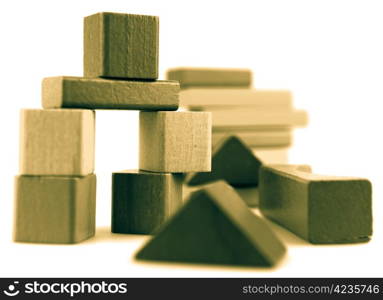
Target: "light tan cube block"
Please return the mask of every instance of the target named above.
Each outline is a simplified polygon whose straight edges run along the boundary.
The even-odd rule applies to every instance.
[[[140,152],[139,169],[156,172],[182,173],[187,172],[207,172],[211,171],[211,113],[207,112],[140,112]]]
[[[37,109],[26,109],[21,111],[20,156],[20,173],[24,175],[72,175],[81,176],[93,173],[94,169],[95,127],[95,118],[94,111],[90,110],[70,109],[45,110]]]

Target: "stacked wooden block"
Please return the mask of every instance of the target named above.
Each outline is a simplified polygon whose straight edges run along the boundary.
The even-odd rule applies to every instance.
[[[297,126],[305,126],[307,122],[307,115],[305,111],[293,110],[292,96],[289,91],[281,90],[260,90],[251,88],[252,75],[250,71],[245,69],[178,68],[168,70],[167,78],[173,80],[179,80],[181,85],[180,100],[180,105],[190,111],[209,111],[213,113],[212,141],[213,145],[228,135],[234,135],[240,138],[268,163],[287,163],[287,148],[292,144],[292,129]]]
[[[44,78],[42,86],[42,104],[44,109],[21,111],[21,147],[20,176],[16,178],[16,207],[15,240],[27,242],[68,243],[78,242],[95,235],[95,212],[96,178],[94,174],[95,109],[119,109],[140,110],[140,170],[129,170],[113,174],[113,192],[112,231],[122,233],[151,233],[180,206],[182,199],[182,172],[211,171],[211,115],[204,112],[177,112],[179,85],[178,81],[158,81],[159,17],[127,14],[99,13],[84,19],[84,77],[56,77]]]

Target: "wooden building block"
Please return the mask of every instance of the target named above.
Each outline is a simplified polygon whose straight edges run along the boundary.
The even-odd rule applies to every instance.
[[[179,91],[179,86],[178,82],[172,81],[141,81],[111,80],[96,78],[68,77],[50,77],[43,80],[42,89],[42,104],[44,108],[78,108],[101,109],[116,109],[139,110],[177,110],[179,103],[178,93]]]
[[[262,166],[260,173],[260,208],[263,214],[291,231],[302,238],[314,244],[349,243],[367,241],[372,233],[371,184],[367,179],[324,176],[312,174],[309,169],[283,165]]]
[[[214,88],[216,89],[191,89],[181,90],[180,95],[180,106],[187,107],[192,110],[211,111],[223,109],[227,109],[246,106],[249,108],[259,109],[266,110],[264,109],[281,110],[292,110],[292,95],[290,91],[284,90],[267,90],[245,89],[241,89],[237,88],[233,89],[228,88],[222,89]]]
[[[292,137],[291,130],[287,129],[286,130],[272,131],[240,131],[218,132],[212,132],[212,144],[215,144],[228,135],[236,135],[241,139],[250,147],[287,147],[291,145],[292,141]]]
[[[256,266],[268,267],[277,264],[285,254],[286,249],[263,220],[252,213],[234,190],[224,182],[220,181],[206,186],[202,189],[193,193],[184,205],[136,255],[137,259],[192,263],[199,263],[233,265]]]
[[[102,12],[84,18],[84,77],[93,77],[126,78],[137,79],[158,79],[159,33],[159,18],[155,16],[113,13]]]
[[[246,204],[250,207],[258,207],[259,205],[259,188],[257,187],[236,187],[235,190],[240,196]]]
[[[182,205],[182,184],[183,178],[182,174],[158,173],[132,170],[113,173],[112,180],[112,233],[152,234]]]
[[[157,172],[181,173],[188,172],[209,172],[211,169],[211,115],[207,112],[140,112],[140,125],[139,168],[142,170]]]
[[[94,111],[88,110],[72,110],[68,109],[62,110],[25,109],[21,111],[20,173],[26,175],[87,175],[93,173],[94,169],[95,133],[95,118]]]
[[[94,236],[95,232],[96,176],[92,174],[84,177],[48,176],[16,176],[16,187],[14,235],[14,240],[20,242],[49,243],[67,244],[68,243],[77,243]]]
[[[247,88],[251,86],[252,77],[251,70],[246,69],[224,68],[198,68],[192,67],[183,68],[179,68],[169,69],[167,72],[167,79],[172,80],[177,80],[180,82],[181,88],[202,87],[242,87]]]
[[[302,127],[307,125],[308,121],[308,117],[306,111],[301,110],[281,111],[271,111],[239,110],[232,111],[231,109],[226,111],[216,111],[212,112],[212,124],[213,128],[228,127],[233,127],[237,126],[242,127],[246,126],[257,127],[273,126],[282,127]]]
[[[258,186],[258,175],[261,162],[253,153],[251,149],[242,141],[237,137],[233,136],[229,136],[224,139],[214,146],[212,156],[212,171],[208,173],[202,172],[188,174],[185,182],[191,186],[199,185],[222,179],[227,181],[230,185],[238,187],[239,186]]]
[[[287,164],[289,161],[289,149],[287,148],[282,147],[274,148],[259,148],[253,147],[252,150],[256,157],[257,157],[265,164]]]

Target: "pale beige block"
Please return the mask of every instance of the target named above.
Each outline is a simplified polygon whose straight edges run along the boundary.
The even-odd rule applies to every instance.
[[[187,107],[192,110],[199,110],[208,111],[216,109],[222,106],[239,107],[247,106],[262,109],[292,109],[292,95],[290,91],[284,90],[267,90],[245,89],[241,88],[221,89],[214,88],[216,89],[191,89],[181,90],[179,95],[180,101],[180,106]]]
[[[253,147],[252,150],[255,155],[265,164],[284,164],[288,163],[288,148],[284,147],[280,148],[257,148]]]
[[[181,173],[188,172],[209,172],[211,169],[211,113],[205,112],[163,112],[140,112],[140,151],[139,168],[143,170],[157,172]]]
[[[20,140],[20,173],[26,175],[76,175],[81,176],[93,173],[94,169],[95,129],[95,116],[94,111],[90,110],[54,109],[50,110],[32,109],[25,109],[21,111]]]
[[[233,111],[230,110],[226,111],[216,111],[212,112],[213,128],[223,127],[238,126],[270,126],[293,127],[302,127],[307,125],[308,121],[308,117],[306,111],[300,110],[283,111],[259,112],[254,111],[250,110],[241,110]]]
[[[279,131],[239,131],[217,132],[212,133],[212,143],[213,145],[223,138],[229,135],[235,135],[242,139],[248,146],[253,147],[287,147],[291,145],[292,141],[292,135],[291,130],[283,130]]]

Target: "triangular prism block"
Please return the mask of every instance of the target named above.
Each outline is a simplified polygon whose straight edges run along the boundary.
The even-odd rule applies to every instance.
[[[212,172],[204,172],[192,173],[187,176],[186,181],[188,185],[193,186],[207,183],[222,179],[227,181],[232,186],[258,186],[258,177],[259,169],[262,164],[260,160],[256,157],[250,148],[239,138],[235,136],[228,136],[216,144],[213,150],[212,157]]]
[[[232,187],[222,181],[219,181],[208,185],[192,194],[184,205],[136,255],[136,259],[162,261],[233,265],[271,267],[278,262],[286,252],[285,248],[268,226],[261,218],[253,214]]]

